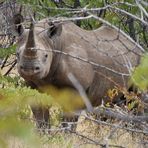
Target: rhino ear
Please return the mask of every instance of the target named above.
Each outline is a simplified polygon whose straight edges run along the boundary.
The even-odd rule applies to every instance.
[[[54,23],[56,24],[52,23],[49,23],[49,28],[47,33],[50,38],[53,38],[55,36],[60,36],[62,31],[62,24],[60,23]]]
[[[13,17],[13,25],[14,23],[13,29],[12,29],[15,36],[19,36],[23,33],[24,29],[22,24],[21,24],[24,20],[22,15],[20,14],[15,14]]]

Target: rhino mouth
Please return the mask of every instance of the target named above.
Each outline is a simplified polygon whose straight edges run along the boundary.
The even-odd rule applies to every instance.
[[[25,68],[24,68],[20,66],[19,68],[19,72],[21,76],[25,79],[31,80],[32,79],[42,79],[43,75],[43,70],[38,67],[34,68],[27,68],[29,69]]]
[[[42,78],[41,74],[42,76],[41,72],[37,72],[35,73],[32,71],[27,71],[25,72],[20,72],[20,74],[23,78],[28,79],[36,79],[34,78],[38,79],[36,78]]]

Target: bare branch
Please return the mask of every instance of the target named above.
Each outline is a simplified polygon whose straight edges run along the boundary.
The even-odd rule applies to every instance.
[[[7,76],[15,66],[17,62],[18,61],[14,60],[12,65],[11,66],[4,75],[5,76]]]
[[[66,130],[78,136],[90,141],[96,145],[99,145],[103,147],[107,147],[106,146],[105,144],[101,144],[101,143],[94,140],[90,138],[75,131],[70,130]],[[122,148],[126,148],[122,146],[109,144],[108,146],[111,147]]]
[[[71,57],[79,60],[90,64],[96,67],[100,67],[108,70],[116,74],[129,77],[131,75],[128,73],[122,73],[118,71],[117,71],[105,66],[92,61],[81,57],[75,56],[77,55],[69,54],[69,53],[57,50],[54,49],[54,50],[49,51],[48,49],[47,52],[54,52],[60,54],[62,54],[66,56],[70,56]],[[36,49],[39,50],[43,50],[41,49]],[[43,51],[45,51],[44,49]]]
[[[136,16],[126,11],[116,7],[109,6],[109,9],[110,7],[113,11],[122,12],[120,13],[125,14],[131,17],[136,20],[140,21],[143,25],[148,26],[148,22],[144,21],[143,19],[139,18]]]
[[[148,116],[136,116],[132,115],[134,116],[130,115],[127,115],[119,113],[116,111],[114,111],[108,108],[104,108],[106,107],[102,108],[101,107],[96,109],[95,108],[94,113],[98,114],[102,114],[108,116],[108,117],[112,117],[117,119],[129,122],[138,122],[136,123],[140,122],[138,123],[143,122],[148,122]]]
[[[126,127],[123,125],[124,126],[113,124],[114,123],[109,123],[104,121],[98,120],[100,119],[95,119],[87,115],[85,115],[85,118],[98,124],[104,125],[112,127],[115,127],[119,129],[123,129],[129,131],[137,133],[148,134],[148,131],[135,129],[134,128],[130,128]]]
[[[141,1],[137,0],[136,1],[136,3],[140,10],[144,13],[147,18],[148,18],[148,14],[144,7],[139,3]]]
[[[103,19],[95,15],[92,15],[92,17],[96,19],[109,26],[120,32],[129,40],[134,44],[137,45],[135,46],[141,49],[141,51],[145,52],[143,51],[146,51],[137,43],[123,31],[115,26],[111,24]],[[147,23],[147,25],[148,25],[148,24]]]
[[[72,73],[68,73],[68,77],[74,86],[78,91],[84,102],[86,106],[88,111],[91,112],[93,111],[93,107],[90,101],[89,100],[89,99],[85,91],[82,86],[76,78]]]
[[[147,2],[143,0],[139,0],[141,3],[147,7],[148,6],[148,2]]]

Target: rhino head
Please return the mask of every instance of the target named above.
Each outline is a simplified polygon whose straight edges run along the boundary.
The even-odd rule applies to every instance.
[[[26,80],[36,80],[45,78],[49,73],[53,58],[53,54],[55,54],[51,51],[55,48],[54,47],[53,37],[55,40],[56,36],[61,35],[57,32],[61,32],[61,28],[63,27],[55,26],[49,27],[48,23],[44,22],[42,22],[38,24],[33,24],[33,22],[31,23],[29,28],[28,29],[24,29],[22,24],[20,24],[23,19],[19,19],[22,17],[18,16],[15,19],[15,25],[17,25],[16,32],[17,30],[18,38],[18,45],[16,53],[17,59],[17,66],[19,74]]]

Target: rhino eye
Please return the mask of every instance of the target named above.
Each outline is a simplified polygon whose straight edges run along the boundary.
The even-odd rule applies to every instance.
[[[48,54],[45,54],[43,58],[43,62],[46,62],[47,60]]]
[[[48,56],[48,54],[46,54],[45,57],[46,59]]]

